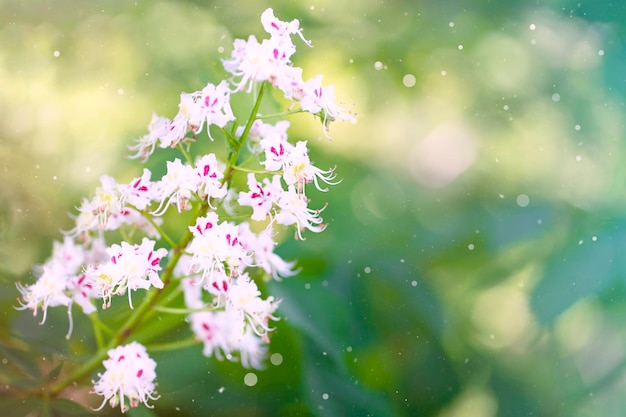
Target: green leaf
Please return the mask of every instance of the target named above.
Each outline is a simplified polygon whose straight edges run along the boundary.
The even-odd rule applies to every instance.
[[[94,415],[94,412],[75,402],[65,399],[59,398],[51,401],[50,403],[50,407],[54,416],[65,417],[75,417],[90,416]]]
[[[610,234],[610,230],[606,230],[607,234],[601,234],[595,241],[591,239],[585,241],[573,240],[563,251],[559,251],[549,259],[541,280],[532,293],[531,304],[536,315],[542,322],[548,324],[552,322],[563,312],[579,300],[601,292],[609,286],[614,280],[623,275],[624,267],[623,255],[620,250],[626,245],[626,236],[621,236],[617,233]]]
[[[345,372],[338,370],[334,363],[326,357],[320,356],[315,346],[315,341],[309,341],[304,360],[303,388],[310,410],[319,417],[350,416],[363,416],[370,415],[380,417],[394,417],[398,416],[389,400],[381,393],[371,391],[364,386],[359,379]]]
[[[38,363],[33,357],[33,353],[23,350],[8,347],[0,344],[0,351],[8,360],[10,364],[20,369],[23,373],[36,379],[40,378],[41,374]]]
[[[51,370],[46,377],[47,381],[51,381],[56,380],[56,379],[60,373],[61,370],[64,364],[64,363],[62,360],[58,365]]]
[[[156,413],[153,410],[141,405],[140,406],[133,408],[128,409],[128,412],[127,412],[130,417],[158,417]]]
[[[41,408],[42,403],[40,399],[36,398],[18,399],[19,398],[1,399],[0,397],[0,409],[4,411],[2,411],[3,415],[14,416],[23,416],[32,415],[33,412]]]
[[[52,414],[49,403],[47,401],[43,401],[42,403],[41,401],[41,406],[40,410],[39,417],[52,417]]]
[[[269,282],[270,292],[282,300],[279,310],[282,317],[291,325],[295,327],[311,339],[316,341],[317,345],[332,358],[338,366],[343,367],[342,341],[349,332],[349,322],[344,303],[329,289],[318,282],[309,285],[304,289],[305,284],[302,280],[290,279],[279,283]],[[323,305],[319,304],[323,299]]]

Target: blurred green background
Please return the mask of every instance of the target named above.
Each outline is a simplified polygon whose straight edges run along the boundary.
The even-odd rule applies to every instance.
[[[268,287],[273,294],[284,297],[270,351],[275,354],[253,388],[245,385],[242,366],[202,357],[200,346],[155,355],[160,395],[154,410],[134,409],[130,416],[435,416],[439,417],[552,416],[621,416],[626,414],[626,291],[625,144],[626,50],[626,5],[616,1],[359,0],[261,1],[0,1],[0,339],[3,346],[32,353],[33,363],[7,348],[0,355],[0,398],[24,416],[34,407],[12,390],[15,375],[84,353],[81,338],[65,344],[66,314],[55,310],[44,327],[27,312],[16,312],[16,281],[32,282],[32,265],[46,261],[52,245],[72,223],[68,215],[84,196],[92,195],[101,174],[112,174],[121,182],[140,175],[141,166],[122,158],[131,139],[145,134],[152,112],[173,117],[181,91],[194,91],[225,76],[219,59],[230,55],[233,38],[265,37],[258,17],[269,6],[281,20],[299,19],[312,50],[300,45],[294,60],[308,79],[319,73],[358,114],[358,123],[333,123],[330,140],[324,138],[316,121],[306,117],[292,119],[291,137],[309,140],[313,162],[322,168],[335,165],[342,182],[313,201],[330,203],[323,216],[330,225],[322,235],[308,234],[305,243],[287,239],[278,250],[286,259],[298,259],[302,274]],[[64,395],[89,406],[100,401],[79,388]],[[88,333],[88,322],[78,320],[76,334]],[[186,330],[175,327],[173,337]]]

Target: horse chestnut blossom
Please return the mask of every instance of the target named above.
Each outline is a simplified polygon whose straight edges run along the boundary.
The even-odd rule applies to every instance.
[[[324,192],[337,183],[335,169],[319,169],[310,158],[307,139],[292,140],[288,132],[292,122],[282,118],[308,112],[321,120],[325,134],[332,120],[350,120],[355,116],[335,101],[334,86],[322,86],[320,75],[303,82],[303,70],[292,63],[297,48],[291,37],[296,34],[305,45],[311,46],[296,19],[283,23],[267,8],[260,20],[269,37],[259,40],[252,34],[245,40],[235,39],[230,57],[221,60],[229,78],[191,93],[181,93],[176,114],[171,118],[152,114],[147,133],[129,146],[130,158],[151,164],[126,183],[103,174],[93,196],[81,200],[72,227],[61,242],[54,242],[52,257],[35,270],[37,279],[32,285],[16,284],[21,296],[17,308],[43,314],[41,325],[46,321],[48,308],[59,306],[67,307],[70,324],[68,339],[72,331],[72,308],[75,303],[90,317],[96,346],[91,359],[63,378],[49,383],[47,397],[58,395],[82,376],[93,375],[100,364],[105,370],[99,373],[92,392],[105,397],[97,411],[107,405],[128,409],[158,398],[155,393],[156,363],[146,353],[152,349],[177,349],[177,341],[151,345],[142,341],[164,340],[179,334],[189,335],[180,345],[198,344],[203,355],[240,362],[246,368],[263,368],[275,322],[279,319],[280,300],[267,293],[263,282],[297,276],[299,270],[295,260],[284,260],[277,251],[281,230],[292,230],[296,239],[303,241],[307,232],[320,233],[327,227],[321,216],[325,206],[312,207],[308,192]],[[266,90],[274,89],[289,102],[279,116],[263,115],[261,101],[273,98]],[[107,308],[127,317],[123,323],[108,327],[97,313]],[[177,332],[161,325],[155,316],[174,314],[181,318]],[[207,152],[206,146],[213,146],[221,138],[228,152]],[[249,100],[237,100],[238,108],[230,106],[234,94],[249,96]],[[150,158],[167,147],[170,158]],[[113,303],[118,296],[128,297],[127,303]],[[138,290],[140,294],[133,304],[132,293]]]
[[[103,300],[103,308],[110,307],[112,295],[122,295],[127,292],[130,309],[133,308],[131,294],[132,290],[142,289],[146,290],[152,287],[163,288],[164,284],[159,277],[158,273],[161,269],[159,265],[161,258],[167,255],[167,250],[163,248],[154,251],[155,242],[144,237],[140,245],[132,245],[126,242],[121,242],[121,245],[113,244],[107,251],[110,261],[103,264],[89,265],[86,269],[85,274],[89,281]]]
[[[149,357],[144,346],[136,342],[117,347],[108,351],[108,358],[102,362],[106,372],[98,374],[99,380],[94,382],[93,393],[104,396],[102,403],[95,411],[101,410],[108,400],[111,407],[115,408],[119,403],[122,413],[127,410],[126,399],[128,399],[130,407],[136,407],[142,402],[147,408],[154,408],[148,404],[148,400],[155,400],[159,398],[155,393],[155,381],[156,376],[155,369],[157,365],[155,361]]]

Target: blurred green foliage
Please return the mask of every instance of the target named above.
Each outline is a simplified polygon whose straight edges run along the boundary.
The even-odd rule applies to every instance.
[[[131,139],[144,133],[152,112],[173,117],[180,91],[193,91],[224,76],[219,57],[227,56],[234,38],[261,33],[259,14],[270,5],[282,20],[298,19],[314,49],[300,48],[294,59],[309,77],[319,72],[359,114],[358,124],[332,125],[332,142],[324,138],[314,120],[293,124],[292,136],[309,139],[316,166],[335,166],[343,181],[313,203],[329,203],[324,216],[329,228],[300,242],[287,238],[279,250],[286,259],[299,259],[301,275],[268,285],[268,291],[284,299],[270,351],[280,358],[259,373],[256,387],[245,386],[242,366],[204,358],[199,346],[155,354],[160,398],[154,410],[139,408],[128,412],[133,417],[161,415],[200,416],[614,416],[623,415],[626,288],[624,163],[626,156],[624,123],[626,7],[619,2],[593,1],[332,1],[136,1],[0,1],[0,173],[0,405],[12,415],[85,415],[89,411],[62,398],[48,403],[20,397],[21,388],[56,376],[87,356],[93,346],[87,319],[77,319],[75,334],[86,336],[65,342],[66,315],[54,310],[43,327],[26,312],[16,312],[16,281],[32,281],[31,266],[46,260],[52,244],[72,222],[66,213],[95,188],[102,173],[128,180],[141,172],[135,164],[120,158]],[[99,401],[78,386],[63,395],[89,408]],[[163,317],[175,338],[191,335],[187,327]]]

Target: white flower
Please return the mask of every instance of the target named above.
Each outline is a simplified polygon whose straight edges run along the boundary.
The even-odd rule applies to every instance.
[[[100,178],[102,186],[96,188],[95,196],[90,200],[84,198],[78,210],[79,214],[75,217],[75,227],[66,234],[73,237],[79,236],[89,241],[89,232],[96,230],[100,231],[105,230],[113,230],[112,225],[108,224],[109,219],[114,215],[119,214],[122,208],[121,197],[119,187],[113,178],[107,175],[104,175]]]
[[[107,226],[107,222],[110,216],[119,213],[122,207],[121,200],[121,196],[118,185],[113,177],[106,175],[104,175],[100,178],[102,186],[97,188],[95,195],[92,201],[92,209],[95,213],[98,219],[98,224],[101,230],[104,230]]]
[[[149,357],[144,346],[136,342],[131,343],[108,351],[109,358],[103,361],[105,372],[99,375],[99,380],[94,383],[93,393],[104,396],[103,402],[95,411],[101,410],[108,400],[111,407],[116,407],[119,403],[122,414],[127,411],[126,398],[128,400],[130,407],[137,407],[141,401],[147,408],[154,408],[148,404],[148,400],[155,400],[159,398],[155,392],[156,362]]]
[[[190,272],[202,271],[202,279],[209,278],[209,283],[213,281],[213,272],[225,273],[231,276],[237,276],[243,263],[247,258],[247,254],[241,245],[238,238],[238,230],[236,226],[227,222],[217,223],[217,214],[208,212],[207,216],[198,218],[195,225],[188,227],[194,236],[187,249],[192,256],[190,263]]]
[[[247,182],[249,191],[239,193],[238,203],[243,206],[250,206],[253,210],[251,217],[252,220],[261,221],[265,220],[282,190],[280,182],[280,175],[273,176],[271,180],[265,177],[262,184],[257,181],[254,173],[249,173]]]
[[[138,289],[148,289],[152,286],[162,289],[164,285],[157,273],[162,269],[159,265],[161,258],[167,254],[167,250],[163,248],[154,251],[155,242],[145,237],[140,245],[132,245],[123,241],[121,245],[115,244],[106,250],[111,260],[105,264],[89,265],[84,273],[103,300],[103,308],[110,307],[112,295],[122,295],[128,291],[129,304],[132,309],[131,291]]]
[[[303,37],[298,20],[294,19],[290,22],[282,22],[275,17],[272,9],[266,9],[261,18],[262,24],[271,37],[260,42],[252,34],[247,41],[239,39],[234,41],[231,58],[223,61],[224,68],[239,79],[235,90],[250,90],[255,82],[269,81],[273,86],[277,86],[284,91],[287,98],[293,97],[294,84],[300,84],[299,80],[301,71],[294,71],[291,65],[291,56],[295,53],[296,49],[289,35],[296,34],[310,47],[310,42]]]
[[[57,241],[53,242],[53,248],[51,260],[58,262],[58,264],[64,268],[67,274],[76,274],[79,270],[81,266],[85,263],[86,255],[85,247],[82,245],[77,245],[74,240],[69,236],[65,236],[62,243]]]
[[[299,22],[296,18],[289,22],[284,22],[276,18],[272,9],[268,8],[261,14],[261,21],[265,31],[273,37],[285,38],[289,39],[291,34],[298,34],[303,41],[307,46],[311,46],[311,43],[302,36],[302,29],[299,28]]]
[[[29,286],[24,286],[18,283],[17,287],[21,294],[20,306],[16,308],[21,310],[28,309],[33,310],[33,315],[37,316],[39,308],[43,311],[42,325],[46,320],[48,307],[52,307],[62,305],[68,308],[69,329],[66,338],[70,337],[73,328],[72,307],[74,302],[80,306],[85,314],[90,314],[96,310],[91,300],[97,296],[92,284],[82,272],[84,265],[93,261],[98,262],[102,260],[102,253],[100,249],[101,239],[90,240],[91,246],[76,244],[71,237],[66,235],[62,243],[55,241],[53,245],[52,257],[44,264],[34,267],[35,273],[38,277],[37,281]]]
[[[232,309],[225,311],[204,311],[190,314],[189,319],[193,331],[196,336],[204,345],[203,354],[208,357],[214,355],[219,360],[227,359],[233,361],[237,359],[236,354],[238,350],[243,367],[261,369],[267,352],[267,342],[253,331],[246,323],[242,315]]]
[[[193,94],[194,105],[189,116],[189,122],[194,132],[198,133],[202,130],[205,120],[207,125],[207,134],[212,139],[209,129],[209,125],[215,125],[222,128],[229,122],[235,120],[230,104],[230,90],[226,81],[222,81],[216,86],[210,83],[205,86],[202,91]]]
[[[306,81],[302,87],[303,92],[303,96],[300,102],[302,110],[318,115],[322,118],[324,127],[327,127],[330,121],[339,120],[353,120],[354,114],[339,106],[335,101],[334,86],[323,87],[321,81],[323,75],[317,75],[316,77]]]
[[[326,226],[320,216],[321,209],[316,210],[307,208],[308,200],[305,195],[298,193],[293,186],[289,186],[288,191],[283,191],[279,197],[277,204],[280,210],[275,217],[275,221],[279,224],[286,225],[296,225],[296,237],[302,240],[302,230],[307,229],[313,232],[320,232],[324,230]]]
[[[159,206],[153,214],[159,216],[165,213],[169,205],[174,205],[180,212],[191,208],[188,202],[191,197],[197,190],[199,180],[193,167],[182,163],[177,157],[174,161],[167,161],[167,172],[157,184],[156,187],[157,200],[161,200]]]
[[[334,180],[336,176],[333,170],[324,171],[311,164],[308,154],[307,141],[298,141],[294,147],[290,148],[289,153],[284,161],[283,174],[283,179],[287,185],[297,185],[297,189],[299,193],[303,194],[305,184],[313,182],[318,190],[323,191],[329,190],[320,186],[320,180],[325,183],[331,185],[335,185]]]
[[[219,165],[215,154],[210,153],[197,160],[195,168],[196,173],[199,179],[198,193],[209,198],[223,198],[227,192],[227,188],[223,185],[221,181],[223,177],[223,171]]]
[[[141,177],[133,179],[129,184],[119,186],[121,197],[121,201],[123,205],[129,204],[139,210],[143,210],[150,205],[155,198],[154,183],[150,182],[151,175],[151,171],[145,167]]]
[[[278,320],[273,314],[278,306],[279,302],[275,302],[274,297],[271,296],[266,299],[261,299],[261,294],[255,282],[246,274],[242,274],[233,282],[228,291],[228,301],[226,309],[233,309],[246,318],[253,331],[260,336],[266,337],[268,332],[271,330],[268,325],[269,320]]]
[[[41,308],[43,312],[42,325],[46,320],[48,307],[52,307],[61,305],[71,307],[71,299],[66,293],[68,282],[68,276],[67,271],[64,265],[57,261],[53,261],[42,266],[43,272],[34,284],[25,287],[18,283],[17,287],[22,296],[19,309],[28,309],[33,310],[33,315],[37,317],[38,309]]]
[[[136,145],[129,146],[129,150],[137,152],[135,154],[128,157],[133,158],[139,158],[141,162],[145,162],[152,153],[153,153],[157,143],[161,137],[165,137],[168,133],[170,128],[170,119],[153,114],[151,121],[148,127],[148,133],[135,141]]]
[[[297,262],[289,262],[284,260],[273,251],[276,244],[272,236],[273,232],[271,227],[268,227],[263,231],[257,235],[251,231],[249,223],[244,222],[239,225],[239,233],[243,247],[252,255],[254,265],[260,267],[270,276],[277,280],[283,277],[293,276],[298,272],[293,269]]]
[[[178,114],[169,122],[166,129],[161,133],[159,140],[159,147],[164,148],[170,147],[172,148],[176,147],[181,140],[185,137],[189,129],[189,118],[184,108],[185,93],[181,93],[181,102]]]
[[[293,145],[287,141],[286,136],[287,135],[277,134],[279,132],[271,132],[274,134],[269,134],[263,135],[263,139],[261,139],[259,143],[265,154],[265,160],[260,163],[269,171],[278,171],[282,169],[286,163],[286,159]],[[280,127],[286,129],[286,125],[282,124]],[[278,123],[275,128],[279,128]]]

